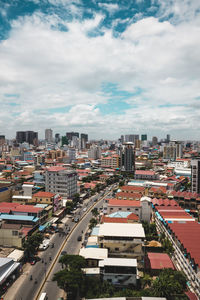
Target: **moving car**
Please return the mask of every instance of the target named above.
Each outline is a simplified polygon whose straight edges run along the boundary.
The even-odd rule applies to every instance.
[[[80,234],[77,239],[77,241],[82,241],[82,236]]]

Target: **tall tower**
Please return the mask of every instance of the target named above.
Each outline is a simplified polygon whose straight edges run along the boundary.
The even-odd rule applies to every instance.
[[[125,142],[121,150],[121,170],[123,171],[130,172],[134,172],[135,170],[135,155],[134,144],[131,142],[127,142],[126,144]]]
[[[200,193],[200,158],[196,158],[198,159],[192,159],[191,162],[191,191],[196,193]]]
[[[50,143],[51,142],[53,141],[53,130],[51,129],[45,129],[45,140]]]

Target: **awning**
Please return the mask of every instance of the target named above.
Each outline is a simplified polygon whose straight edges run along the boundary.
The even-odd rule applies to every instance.
[[[20,265],[20,263],[16,262],[15,263],[14,261],[12,265],[7,267],[0,275],[0,284],[1,284],[15,271]]]
[[[49,223],[50,225],[57,222],[59,219],[60,218],[55,217],[53,218],[49,221]]]
[[[40,225],[39,227],[39,231],[41,231],[41,232],[45,230],[49,225],[48,221],[47,223],[43,224],[45,225]]]

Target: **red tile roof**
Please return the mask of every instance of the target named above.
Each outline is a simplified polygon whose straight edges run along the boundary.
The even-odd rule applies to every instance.
[[[57,166],[53,166],[48,168],[47,167],[47,171],[52,172],[58,172],[64,170],[66,170],[66,168]]]
[[[32,196],[36,197],[40,197],[43,198],[41,197],[51,198],[55,196],[55,194],[50,192],[49,192],[40,191],[36,193]]]
[[[136,170],[135,173],[135,175],[147,175],[151,176],[155,175],[155,172],[154,171],[144,170]]]
[[[154,253],[148,252],[147,255],[149,260],[150,268],[155,270],[156,269],[158,270],[166,268],[170,268],[175,270],[175,268],[168,254],[164,253]]]
[[[168,225],[177,238],[186,250],[194,260],[196,264],[200,267],[200,254],[199,256],[200,250],[200,243],[198,242],[200,237],[200,224],[196,222],[187,222],[185,223],[174,223],[168,224]]]
[[[125,185],[127,186],[123,186],[119,189],[121,189],[121,191],[139,192],[143,193],[145,190],[145,188],[143,187],[137,186]]]
[[[120,206],[118,207],[126,206],[135,207],[139,207],[141,206],[140,201],[134,200],[127,200],[111,199],[106,199],[109,200],[108,205],[111,206]]]
[[[118,218],[112,217],[102,216],[101,221],[101,223],[128,223],[127,219],[125,218]]]
[[[171,199],[173,200],[167,199],[163,199],[153,198],[151,201],[155,207],[156,205],[159,206],[178,206],[178,205],[175,200]]]
[[[125,198],[123,197],[128,198],[135,199],[136,198],[140,199],[142,196],[142,194],[140,193],[133,193],[123,192],[119,192],[116,194],[116,198],[121,198],[119,197]]]

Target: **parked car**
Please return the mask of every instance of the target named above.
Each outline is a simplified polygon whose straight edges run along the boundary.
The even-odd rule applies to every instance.
[[[75,223],[78,223],[79,219],[78,217],[75,217],[74,220]]]

